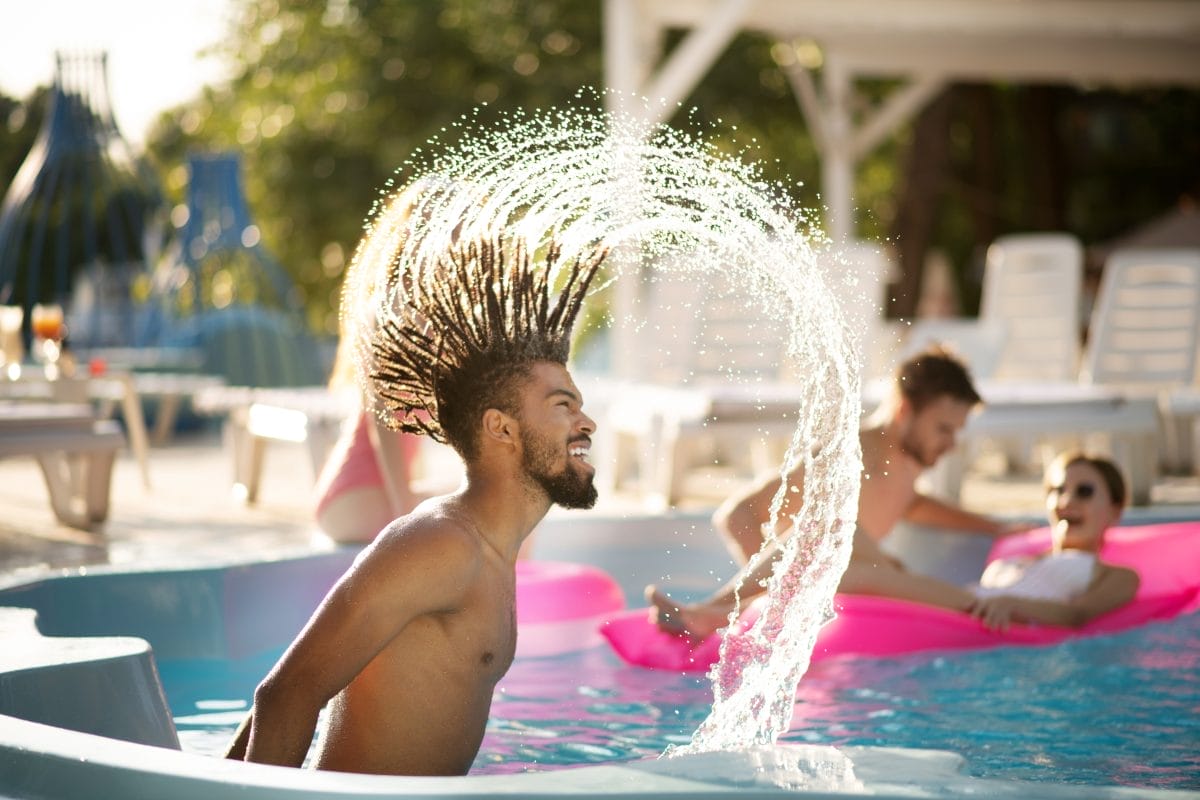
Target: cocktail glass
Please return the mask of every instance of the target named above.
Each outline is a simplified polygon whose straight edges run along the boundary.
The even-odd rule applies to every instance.
[[[36,304],[32,307],[30,320],[34,343],[32,350],[34,359],[43,365],[48,378],[57,378],[59,373],[59,360],[62,354],[62,342],[66,334],[66,328],[63,309],[59,304]]]

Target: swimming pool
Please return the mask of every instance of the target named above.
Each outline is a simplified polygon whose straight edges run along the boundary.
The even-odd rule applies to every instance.
[[[1194,614],[1112,636],[1075,640],[1057,647],[1011,648],[887,659],[836,659],[817,663],[801,683],[792,730],[782,741],[810,744],[949,749],[965,757],[967,773],[978,777],[1090,785],[1124,785],[1182,789],[1200,789],[1200,615]],[[705,678],[627,666],[603,647],[546,658],[519,660],[499,686],[487,734],[472,773],[501,774],[655,757],[669,744],[684,744],[707,713],[711,694]],[[221,674],[202,666],[168,663],[160,667],[183,750],[216,756],[224,750],[248,705],[253,688],[273,659],[261,659],[227,666]]]
[[[336,776],[225,762],[194,753],[220,751],[258,679],[353,555],[343,551],[304,559],[168,573],[99,572],[5,588],[0,602],[37,607],[43,633],[55,635],[133,634],[152,641],[184,752],[177,753],[5,719],[0,723],[0,796],[76,797],[79,786],[106,785],[113,796],[212,796],[214,786],[236,784],[251,796],[289,797],[302,787],[358,796],[378,790],[468,796],[503,792],[553,794],[589,791],[640,796],[672,791],[737,794],[745,790],[873,791],[881,796],[1052,792],[1057,796],[1122,796],[1116,785],[1137,786],[1130,797],[1158,794],[1151,788],[1193,790],[1198,784],[1196,708],[1200,706],[1200,616],[1195,615],[1111,637],[1077,641],[1051,648],[1022,648],[868,661],[835,660],[819,663],[801,683],[793,729],[781,747],[746,753],[611,765],[658,754],[666,743],[685,741],[707,710],[708,689],[702,680],[620,665],[604,648],[551,658],[519,661],[501,685],[474,777],[448,780]],[[725,566],[702,519],[690,517],[600,520],[567,517],[549,521],[539,535],[534,554],[558,559],[567,551],[616,573],[630,595],[648,580],[702,588],[723,577]],[[669,562],[632,556],[670,550]],[[923,747],[954,751],[967,760],[926,752]],[[561,771],[579,763],[609,765]]]

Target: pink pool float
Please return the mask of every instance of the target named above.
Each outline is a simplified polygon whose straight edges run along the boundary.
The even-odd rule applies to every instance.
[[[616,581],[601,569],[584,564],[556,561],[521,560],[516,563],[516,594],[518,637],[516,653],[518,657],[545,657],[584,649],[604,644],[598,628],[604,620],[625,607],[624,595]]]
[[[838,616],[821,630],[812,658],[813,662],[836,656],[890,656],[920,651],[983,648],[1004,645],[1048,645],[1073,637],[1117,632],[1155,620],[1163,620],[1200,609],[1200,521],[1111,528],[1100,556],[1105,561],[1135,569],[1141,578],[1135,600],[1078,628],[1015,624],[1003,632],[989,630],[974,618],[958,612],[890,598],[838,594],[833,602]],[[705,672],[718,659],[722,633],[698,640],[658,630],[644,608],[613,615],[603,623],[600,631],[623,661],[644,667],[690,672]],[[1040,554],[1050,549],[1050,528],[1041,528],[998,541],[989,554],[988,560]],[[747,630],[758,616],[761,599],[750,604],[734,625],[740,631]]]

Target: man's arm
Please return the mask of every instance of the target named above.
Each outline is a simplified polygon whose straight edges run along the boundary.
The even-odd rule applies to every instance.
[[[769,474],[761,477],[748,487],[728,498],[715,512],[712,519],[714,527],[725,540],[731,553],[739,564],[746,564],[752,555],[761,549],[764,541],[763,528],[770,520],[770,505],[780,486],[779,474]],[[803,502],[803,488],[804,472],[802,464],[788,474],[788,490],[785,494],[776,529],[776,536],[781,536],[789,529],[791,516],[799,512]]]
[[[904,515],[904,519],[915,524],[942,528],[954,532],[980,534],[996,538],[1031,529],[1033,525],[1026,523],[1005,523],[964,509],[929,496],[917,493]]]
[[[253,723],[253,709],[246,716],[240,724],[231,743],[224,754],[224,758],[235,760],[244,760],[251,727]]]
[[[1085,593],[1067,602],[1039,600],[1002,595],[977,600],[971,610],[972,615],[980,619],[987,628],[1005,631],[1011,622],[1031,622],[1066,627],[1080,627],[1096,617],[1120,607],[1131,601],[1135,596],[1140,580],[1136,572],[1127,568],[1104,565]]]
[[[850,562],[839,585],[839,592],[890,597],[966,612],[975,601],[975,596],[961,587],[933,578],[906,572],[894,559],[882,552],[877,543],[860,529],[856,529]],[[693,604],[679,604],[653,586],[647,588],[647,599],[651,605],[651,616],[661,629],[686,634],[696,638],[702,638],[725,626],[737,593],[743,606],[766,591],[763,584],[771,575],[780,553],[780,545],[773,541],[763,551],[753,570],[744,569],[705,601]]]
[[[370,546],[328,594],[311,619],[257,689],[245,739],[245,760],[300,767],[311,743],[320,708],[351,681],[413,618],[436,611],[452,611],[459,604],[461,591],[479,565],[478,548],[468,534],[453,525],[428,521],[410,521],[404,529],[388,529]],[[235,756],[239,743],[236,738],[229,755]]]

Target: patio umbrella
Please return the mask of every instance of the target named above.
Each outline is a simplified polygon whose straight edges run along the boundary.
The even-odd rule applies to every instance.
[[[72,346],[83,348],[134,345],[136,323],[149,282],[149,268],[160,248],[165,208],[156,176],[134,153],[118,129],[109,104],[105,54],[72,56],[58,54],[49,105],[39,134],[0,206],[0,304],[23,307],[25,344],[29,342],[30,309],[39,302],[63,305]]]
[[[238,155],[231,153],[190,155],[187,213],[171,249],[154,279],[155,313],[147,317],[143,337],[166,347],[186,347],[200,351],[203,371],[223,376],[230,385],[258,387],[312,385],[324,382],[325,364],[321,349],[306,327],[300,290],[262,244],[260,231],[251,218],[242,187]]]

